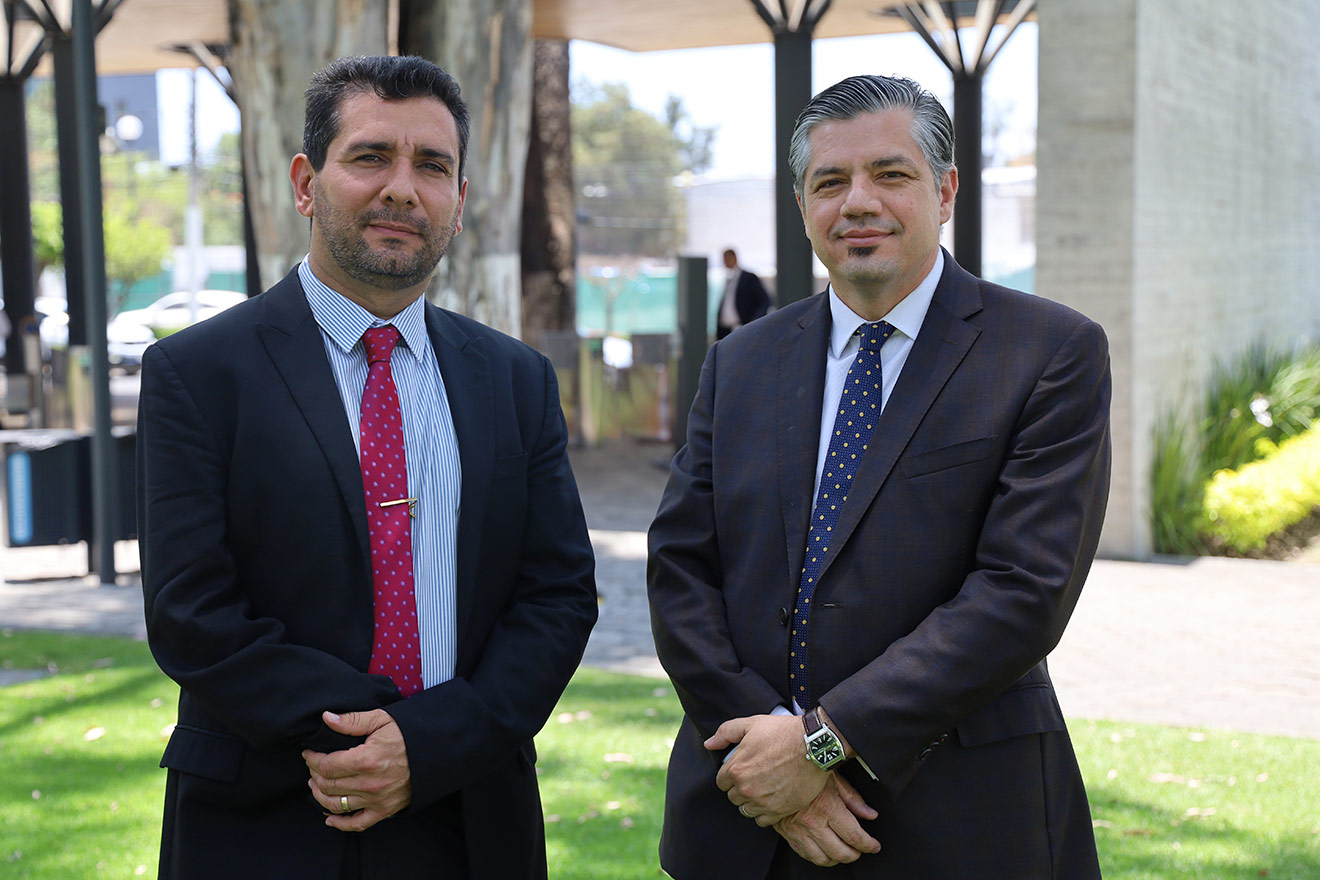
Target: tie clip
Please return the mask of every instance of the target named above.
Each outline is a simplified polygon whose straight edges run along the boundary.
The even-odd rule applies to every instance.
[[[418,499],[415,496],[410,498],[404,498],[388,501],[378,503],[378,507],[385,508],[405,503],[408,504],[408,512],[410,517],[415,518],[416,512],[416,507]]]

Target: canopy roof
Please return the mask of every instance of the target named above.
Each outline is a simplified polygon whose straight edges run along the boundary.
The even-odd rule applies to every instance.
[[[773,25],[793,30],[802,18],[820,18],[813,35],[824,38],[910,31],[910,24],[894,13],[900,0],[608,0],[533,0],[533,32],[537,38],[589,40],[634,52],[771,42]],[[226,0],[93,0],[103,27],[97,40],[97,70],[103,74],[151,72],[161,68],[194,66],[197,61],[173,48],[196,43],[215,50],[229,42],[229,26]],[[5,32],[0,38],[0,62],[15,73],[44,37],[43,21],[53,19],[67,31],[71,0],[4,0]],[[918,3],[937,26],[947,7],[956,10],[961,24],[969,24],[978,4],[974,0],[952,3]],[[1005,4],[1005,17],[1017,3],[1011,0]]]

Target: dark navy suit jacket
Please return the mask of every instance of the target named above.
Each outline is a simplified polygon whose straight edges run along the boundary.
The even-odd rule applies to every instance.
[[[457,677],[404,700],[388,678],[367,673],[372,643],[372,588],[364,498],[357,455],[319,331],[294,272],[264,294],[151,346],[144,359],[139,421],[138,502],[149,645],[162,669],[182,686],[178,721],[161,762],[168,771],[160,876],[184,878],[338,877],[348,834],[324,827],[321,808],[310,797],[301,748],[326,751],[354,744],[324,727],[319,713],[387,708],[405,736],[412,778],[412,806],[355,838],[367,873],[387,866],[395,876],[425,877],[433,825],[460,817],[474,876],[544,877],[544,841],[532,742],[576,667],[596,616],[593,557],[566,451],[566,432],[552,366],[537,352],[472,320],[426,305],[426,324],[445,384],[461,455],[462,486],[457,545]]]
[[[946,253],[944,270],[922,327],[879,422],[840,517],[810,614],[810,689],[879,780],[873,781],[852,761],[843,772],[882,815],[865,826],[884,848],[828,875],[899,880],[1099,878],[1087,803],[1044,660],[1064,630],[1095,553],[1108,491],[1110,377],[1106,338],[1098,325],[1059,304],[984,282],[964,271]],[[687,444],[678,454],[651,534],[648,583],[657,649],[687,713],[671,756],[661,855],[674,877],[764,878],[779,837],[742,817],[713,782],[721,759],[700,745],[725,720],[788,706],[788,631],[810,518],[831,318],[826,295],[817,295],[751,323],[710,349],[689,421]]]

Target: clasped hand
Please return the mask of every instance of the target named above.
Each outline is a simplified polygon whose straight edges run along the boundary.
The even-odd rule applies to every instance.
[[[727,720],[703,745],[714,752],[735,744],[739,746],[717,773],[716,784],[742,812],[763,827],[773,826],[801,857],[823,867],[857,860],[861,854],[878,852],[881,844],[863,830],[857,819],[874,820],[878,814],[842,776],[820,768],[805,757],[801,718],[785,715],[762,715]]]
[[[351,749],[330,753],[306,750],[301,754],[310,771],[309,786],[315,799],[328,813],[326,825],[344,831],[363,831],[407,807],[411,800],[411,779],[404,739],[394,719],[384,710],[338,714],[323,712],[323,720],[330,729],[343,734],[366,737],[365,742]],[[348,798],[348,811],[343,810],[343,797]]]

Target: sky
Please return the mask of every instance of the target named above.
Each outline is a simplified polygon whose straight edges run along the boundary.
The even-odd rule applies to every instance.
[[[628,85],[634,105],[661,117],[669,94],[678,95],[697,126],[717,126],[713,166],[707,175],[714,180],[772,176],[774,169],[773,47],[769,44],[643,53],[634,53],[576,40],[570,46],[571,81],[622,82]],[[908,76],[936,94],[952,112],[952,80],[949,71],[919,36],[912,33],[816,40],[813,50],[813,94],[848,76],[865,73]],[[1006,123],[1005,147],[1011,154],[1034,147],[1036,119],[1036,24],[1027,22],[1014,33],[988,70],[984,90],[984,116],[999,112]],[[1000,40],[998,27],[991,39],[992,47]]]
[[[628,86],[634,105],[661,117],[669,94],[680,97],[695,125],[716,127],[710,180],[771,176],[774,172],[773,47],[769,44],[642,53],[634,53],[582,41],[570,43],[571,82],[621,82]],[[813,52],[813,93],[847,76],[862,73],[899,74],[918,80],[951,107],[952,83],[949,72],[920,37],[912,33],[816,40]],[[1020,25],[992,64],[985,81],[984,111],[987,122],[995,115],[1004,121],[1004,151],[1011,155],[1034,147],[1036,120],[1036,24]],[[187,70],[162,70],[157,75],[162,160],[171,165],[187,162],[191,78]],[[238,111],[207,72],[198,71],[199,145],[203,152],[213,149],[221,134],[238,130]],[[990,42],[995,46],[1000,39],[998,27]]]

